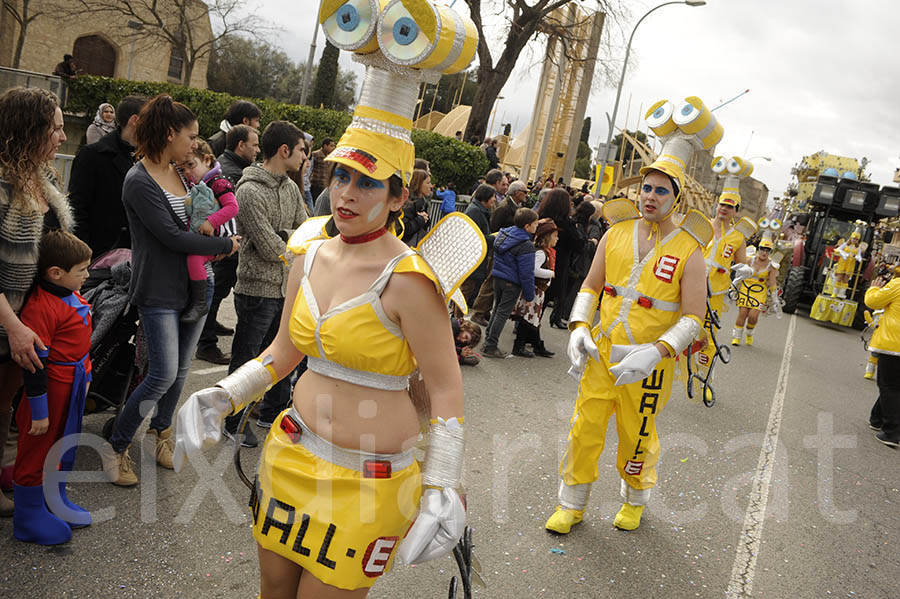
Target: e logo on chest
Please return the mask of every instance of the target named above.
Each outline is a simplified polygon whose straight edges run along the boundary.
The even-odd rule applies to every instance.
[[[680,258],[669,255],[664,255],[657,261],[654,271],[656,278],[666,283],[672,283]]]
[[[731,257],[734,252],[734,247],[730,244],[725,244],[725,246],[723,250],[723,257],[727,259]]]

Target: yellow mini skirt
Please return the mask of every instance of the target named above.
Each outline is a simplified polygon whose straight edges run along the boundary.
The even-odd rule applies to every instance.
[[[755,278],[751,278],[741,282],[741,284],[736,303],[739,308],[748,308],[752,310],[765,310],[766,308],[768,286]]]
[[[250,504],[254,537],[260,546],[296,563],[326,584],[349,590],[371,587],[377,578],[390,570],[398,546],[417,516],[421,491],[421,474],[411,450],[398,454],[377,454],[337,447],[308,429],[296,411],[291,408],[277,416],[269,433],[260,459],[255,492]]]

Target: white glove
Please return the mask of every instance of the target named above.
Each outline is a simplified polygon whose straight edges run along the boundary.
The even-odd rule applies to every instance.
[[[617,377],[616,386],[638,382],[649,376],[662,358],[654,343],[646,343],[635,345],[611,345],[610,363],[619,363],[609,368],[610,374]]]
[[[448,555],[464,533],[466,513],[461,500],[455,490],[448,488],[441,489],[427,488],[423,493],[417,518],[399,547],[396,559],[400,564],[416,564]]]
[[[849,258],[849,254],[844,250],[836,250],[837,255],[838,254],[840,258],[845,259]]]
[[[180,471],[186,456],[197,453],[206,445],[218,443],[221,438],[224,418],[232,411],[233,405],[228,392],[220,387],[213,387],[200,390],[191,395],[178,412],[177,418],[175,451],[173,458],[175,472]]]
[[[735,263],[731,268],[732,271],[734,271],[735,275],[733,283],[736,287],[739,286],[742,281],[748,278],[753,275],[753,269],[748,265],[741,263]]]
[[[567,354],[572,366],[570,372],[574,371],[579,373],[584,371],[587,356],[589,355],[599,362],[600,358],[597,347],[591,336],[590,329],[586,326],[577,326],[571,333],[568,343],[567,350]]]

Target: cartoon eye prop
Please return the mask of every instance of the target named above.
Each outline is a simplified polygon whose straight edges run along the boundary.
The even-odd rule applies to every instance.
[[[737,157],[733,157],[728,161],[727,168],[728,173],[737,176],[741,175],[745,167],[745,163],[742,158]]]
[[[677,107],[673,116],[674,123],[687,135],[695,135],[705,150],[713,147],[720,141],[724,134],[724,129],[713,114],[703,103],[701,99],[695,96],[686,97],[684,102]]]
[[[677,127],[672,118],[675,108],[673,104],[666,100],[661,100],[650,107],[645,116],[645,120],[652,131],[659,137],[664,137],[670,135]]]
[[[332,44],[340,49],[362,53],[371,53],[378,49],[378,42],[375,35],[381,5],[379,0],[325,0],[320,7],[319,18],[325,36]]]
[[[759,228],[762,229],[767,229],[769,226],[769,220],[767,217],[763,217],[759,222]]]
[[[713,160],[711,164],[712,171],[716,174],[722,174],[725,172],[728,162],[725,158],[721,156],[716,156]]]
[[[379,16],[377,34],[381,51],[392,61],[401,65],[451,74],[461,70],[471,62],[477,47],[478,37],[474,22],[445,6],[436,6],[427,0],[390,0]]]
[[[769,226],[772,230],[777,231],[781,229],[783,223],[779,220],[777,218],[773,218],[769,223]]]

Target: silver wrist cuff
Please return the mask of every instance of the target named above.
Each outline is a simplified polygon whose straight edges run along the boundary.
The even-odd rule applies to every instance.
[[[583,291],[579,291],[574,301],[568,320],[568,327],[570,331],[575,329],[578,323],[585,323],[589,328],[593,326],[594,319],[598,304],[598,295],[591,292]]]
[[[464,432],[462,426],[455,417],[446,422],[442,418],[431,424],[428,443],[423,470],[423,485],[444,488],[456,488],[460,485],[462,473],[464,454]]]
[[[245,406],[265,393],[274,383],[272,376],[265,364],[258,360],[254,359],[245,363],[232,373],[217,383],[217,386],[227,391],[234,406],[233,413],[237,413]],[[268,355],[264,361],[267,365],[272,362],[272,358]]]
[[[663,342],[671,346],[676,355],[689,346],[701,331],[701,327],[696,320],[683,315],[679,320],[662,335],[659,337],[658,341]]]
[[[587,505],[591,489],[591,483],[568,485],[561,480],[558,492],[558,500],[560,505],[565,509],[584,510]]]

